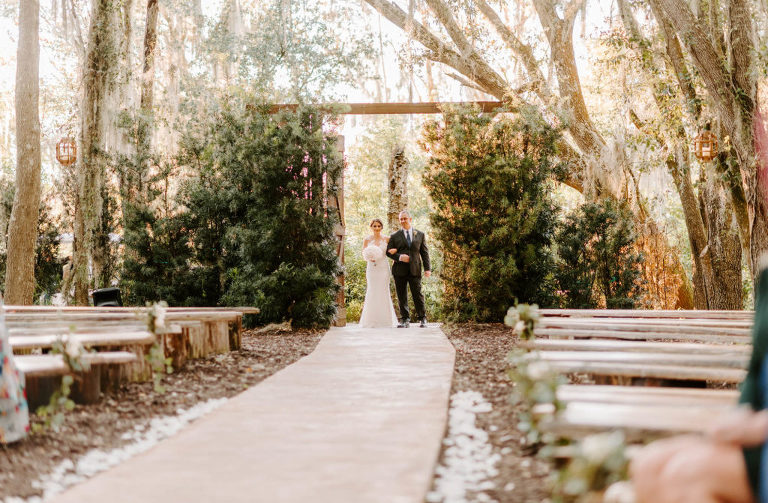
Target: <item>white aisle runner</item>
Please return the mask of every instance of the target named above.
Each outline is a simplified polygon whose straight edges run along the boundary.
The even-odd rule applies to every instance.
[[[354,326],[329,330],[313,353],[239,395],[172,438],[167,439],[149,451],[66,491],[53,500],[60,503],[185,502],[330,502],[347,503],[382,502],[391,503],[422,502],[430,486],[445,429],[454,358],[454,349],[438,327],[399,329],[363,329]]]

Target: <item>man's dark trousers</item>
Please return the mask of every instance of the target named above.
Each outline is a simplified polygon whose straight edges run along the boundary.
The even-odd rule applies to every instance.
[[[425,311],[424,298],[421,289],[421,276],[395,276],[394,278],[399,307],[400,316],[402,321],[411,320],[410,315],[407,298],[407,289],[410,285],[411,294],[414,302],[416,320],[421,320],[425,318]]]

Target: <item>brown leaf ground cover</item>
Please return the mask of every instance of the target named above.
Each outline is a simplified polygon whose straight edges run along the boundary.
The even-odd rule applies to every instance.
[[[75,461],[91,449],[112,450],[129,442],[122,435],[146,424],[154,417],[174,415],[178,409],[186,409],[206,400],[232,396],[255,384],[311,352],[322,336],[322,332],[302,331],[259,333],[248,331],[243,334],[242,348],[238,351],[203,359],[190,361],[181,371],[165,377],[163,384],[167,391],[163,394],[155,392],[152,383],[137,383],[126,385],[114,393],[106,394],[98,404],[78,407],[66,415],[64,423],[58,432],[50,431],[32,435],[24,441],[0,449],[0,501],[10,497],[27,497],[40,495],[41,491],[32,484],[66,459]]]
[[[493,452],[499,454],[501,459],[498,465],[499,475],[492,481],[494,487],[483,492],[497,502],[524,503],[539,503],[547,500],[550,493],[546,480],[550,472],[548,464],[537,458],[535,454],[521,445],[522,434],[517,429],[516,407],[509,401],[513,385],[507,376],[507,355],[514,348],[515,338],[511,329],[501,324],[460,324],[442,326],[444,331],[457,351],[451,394],[461,391],[477,391],[494,407],[490,412],[478,414],[476,425],[488,433]],[[473,495],[468,495],[468,501],[477,501]]]

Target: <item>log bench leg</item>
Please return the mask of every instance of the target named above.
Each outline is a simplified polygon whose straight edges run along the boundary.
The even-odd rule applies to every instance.
[[[101,388],[101,366],[95,365],[87,372],[81,373],[76,377],[72,386],[71,399],[79,404],[93,404],[98,402],[100,398]]]
[[[237,319],[229,322],[228,326],[229,330],[229,347],[230,351],[238,351],[241,347],[242,321],[242,317],[237,317]]]
[[[54,392],[60,388],[61,384],[61,376],[26,376],[26,391],[29,410],[35,412],[38,407],[48,405],[50,398]]]
[[[99,402],[101,391],[101,366],[95,365],[87,372],[78,375],[72,384],[70,397],[75,403],[82,404],[91,404]],[[28,376],[26,379],[26,388],[28,404],[30,411],[35,411],[38,407],[48,405],[52,394],[60,389],[62,380],[62,376]]]
[[[171,364],[174,370],[177,371],[183,368],[187,360],[189,349],[184,332],[180,333],[171,333],[162,335],[163,347],[165,358],[171,358]]]

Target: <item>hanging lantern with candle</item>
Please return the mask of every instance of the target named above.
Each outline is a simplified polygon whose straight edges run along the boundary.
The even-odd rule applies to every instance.
[[[693,143],[694,155],[699,159],[706,162],[714,159],[717,155],[718,144],[716,135],[710,131],[710,126],[708,123],[704,131],[695,138]]]
[[[77,149],[75,140],[70,137],[63,137],[56,145],[56,158],[61,164],[61,165],[66,167],[75,163],[77,159]]]

